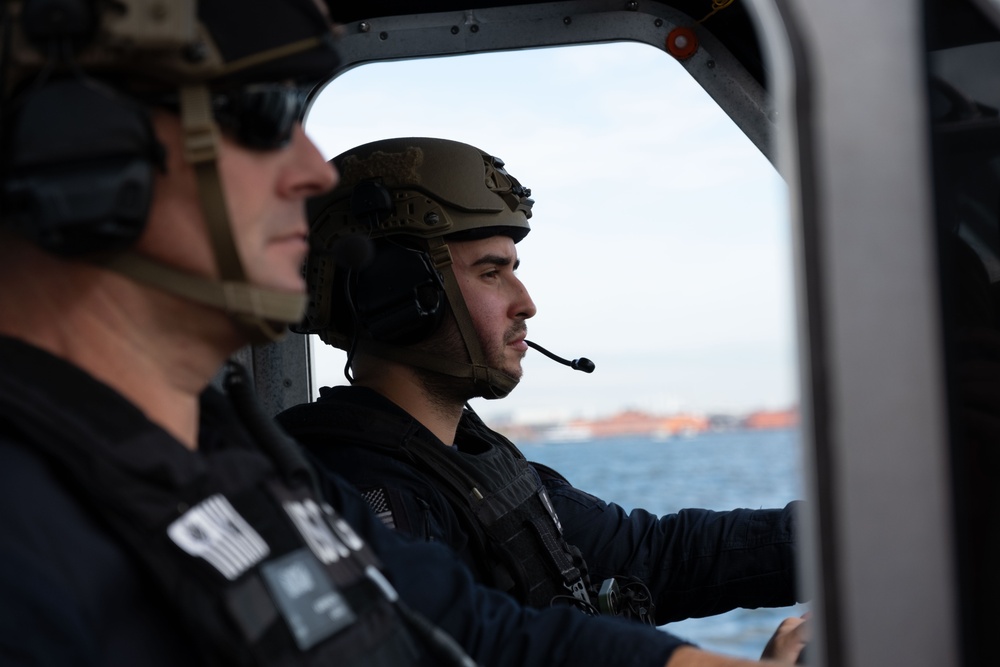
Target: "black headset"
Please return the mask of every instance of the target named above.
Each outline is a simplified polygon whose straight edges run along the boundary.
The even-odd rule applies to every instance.
[[[47,60],[43,70],[11,97],[4,95],[2,115],[3,136],[0,151],[3,157],[0,193],[0,223],[57,255],[76,256],[113,251],[131,245],[144,230],[152,196],[155,169],[163,167],[163,149],[156,138],[146,108],[82,72],[73,60],[74,53],[92,38],[97,19],[92,0],[25,0],[19,28]],[[58,77],[50,72],[59,60],[65,67]],[[5,53],[2,66],[5,71],[11,65]]]
[[[404,245],[391,238],[376,239],[371,258],[362,267],[351,267],[352,262],[340,262],[348,269],[344,272],[342,285],[355,330],[359,328],[374,341],[395,344],[410,344],[426,339],[438,329],[445,313],[447,300],[442,277],[425,251]],[[373,228],[393,211],[391,193],[378,181],[363,181],[356,186],[351,196],[351,213],[358,220]]]

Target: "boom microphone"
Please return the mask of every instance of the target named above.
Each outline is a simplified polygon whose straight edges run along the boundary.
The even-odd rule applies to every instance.
[[[588,373],[592,373],[596,367],[593,361],[583,357],[569,361],[554,354],[529,340],[524,341],[530,347],[540,352],[551,359],[557,362],[583,372]]]

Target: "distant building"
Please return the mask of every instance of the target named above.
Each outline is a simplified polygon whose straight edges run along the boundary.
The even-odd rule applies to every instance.
[[[574,422],[573,426],[580,427],[585,425],[589,427],[595,438],[629,436],[671,437],[677,435],[688,435],[708,430],[708,421],[706,417],[686,414],[667,416],[659,416],[633,410],[628,410],[604,419],[585,422]]]
[[[798,412],[795,407],[785,410],[757,411],[742,417],[723,414],[713,414],[709,416],[692,414],[656,415],[636,410],[625,410],[608,417],[592,419],[574,419],[531,424],[510,421],[492,424],[493,428],[515,442],[573,442],[614,437],[647,437],[663,439],[697,434],[708,431],[721,431],[745,429],[779,429],[795,427],[798,423]]]
[[[798,425],[798,411],[794,408],[781,411],[762,411],[754,412],[746,416],[743,421],[743,427],[749,429],[775,429],[790,428]]]

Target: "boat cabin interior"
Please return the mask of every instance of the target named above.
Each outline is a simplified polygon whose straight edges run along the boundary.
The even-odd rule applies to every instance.
[[[799,0],[567,0],[536,2],[493,0],[344,0],[338,10],[345,72],[372,63],[620,41],[646,43],[680,64],[773,164],[787,185],[792,240],[801,432],[809,544],[802,574],[818,629],[807,657],[813,665],[994,665],[993,629],[1000,614],[1000,532],[993,523],[1000,514],[1000,256],[1000,3],[995,0],[904,0],[887,4],[856,0],[822,3]],[[309,343],[293,334],[280,343],[246,350],[240,356],[253,367],[258,394],[271,414],[313,397]],[[664,179],[676,163],[666,159]]]

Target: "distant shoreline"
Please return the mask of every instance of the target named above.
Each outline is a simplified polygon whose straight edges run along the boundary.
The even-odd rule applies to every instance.
[[[743,415],[732,415],[722,414],[702,415],[685,413],[669,415],[657,415],[635,410],[624,410],[608,417],[596,419],[575,419],[566,421],[531,423],[507,422],[493,422],[491,427],[516,442],[578,442],[620,437],[642,437],[657,440],[667,440],[680,437],[687,437],[703,433],[784,429],[797,427],[799,421],[797,407],[783,410],[756,411]]]

